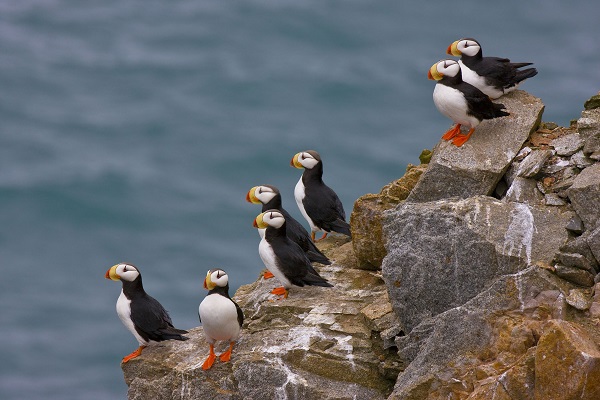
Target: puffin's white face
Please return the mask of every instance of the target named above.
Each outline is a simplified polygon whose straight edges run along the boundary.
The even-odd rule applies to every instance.
[[[256,218],[254,222],[254,226],[260,229],[268,228],[266,227],[270,226],[275,228],[279,228],[285,223],[285,219],[279,211],[275,210],[269,210],[265,212],[260,214]]]
[[[439,80],[446,76],[453,77],[460,73],[460,66],[457,61],[451,60],[442,60],[435,64],[431,67],[428,75],[429,79]]]
[[[266,204],[274,198],[278,193],[273,188],[266,186],[256,186],[249,191],[247,196],[247,200],[253,203],[259,202],[263,204]]]
[[[130,264],[125,263],[121,263],[111,267],[107,272],[105,277],[109,279],[117,281],[118,280],[126,281],[131,282],[135,280],[140,274],[136,267]]]
[[[457,56],[463,54],[467,56],[475,56],[481,49],[479,43],[472,39],[462,39],[453,43],[450,47],[450,54]]]
[[[207,275],[204,281],[204,287],[209,290],[213,290],[216,286],[223,287],[227,286],[228,282],[228,276],[224,270],[220,269],[212,269],[207,272]]]
[[[321,161],[310,153],[305,151],[306,152],[301,152],[296,154],[293,158],[290,164],[297,168],[302,168],[311,169]]]

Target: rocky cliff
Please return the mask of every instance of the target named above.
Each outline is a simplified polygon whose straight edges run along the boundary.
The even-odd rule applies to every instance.
[[[351,218],[353,242],[332,238],[319,244],[335,263],[317,268],[336,287],[292,289],[289,299],[273,302],[269,293],[276,282],[260,279],[239,289],[235,297],[247,316],[243,333],[229,363],[218,363],[208,372],[200,368],[207,351],[201,327],[190,331],[191,341],[173,341],[146,349],[142,356],[123,366],[130,399],[546,399],[600,399],[600,292],[596,293],[600,256],[600,94],[587,101],[581,117],[566,128],[542,122],[543,102],[521,90],[502,97],[511,116],[482,123],[471,139],[461,149],[440,141],[431,154],[423,153],[420,166],[408,166],[406,175],[375,193],[357,199]]]

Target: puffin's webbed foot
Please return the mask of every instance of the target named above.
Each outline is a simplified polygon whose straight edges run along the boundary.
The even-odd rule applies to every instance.
[[[126,363],[132,359],[137,357],[141,355],[142,354],[142,350],[147,346],[140,346],[140,347],[122,359],[122,363]]]

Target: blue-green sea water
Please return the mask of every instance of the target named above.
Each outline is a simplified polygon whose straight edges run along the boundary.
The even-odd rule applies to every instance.
[[[474,0],[422,2],[339,0],[158,1],[154,0],[8,0],[0,3],[0,399],[125,399],[126,387],[119,364],[122,357],[138,347],[134,338],[122,325],[114,311],[121,284],[104,279],[105,270],[117,262],[128,261],[140,267],[146,289],[169,310],[177,328],[197,327],[197,306],[205,294],[201,284],[207,269],[219,266],[229,271],[232,290],[255,279],[263,266],[257,252],[258,234],[251,225],[260,208],[244,201],[247,190],[258,183],[279,186],[287,210],[300,219],[292,191],[301,171],[289,167],[291,157],[300,150],[317,149],[324,159],[325,180],[340,196],[349,215],[356,197],[375,191],[402,175],[408,163],[417,163],[420,150],[433,147],[451,123],[435,110],[432,100],[433,82],[427,80],[428,67],[443,57],[450,42],[463,37],[475,37],[483,44],[484,54],[534,62],[540,73],[521,87],[542,99],[547,107],[543,119],[565,125],[579,116],[584,100],[600,91],[600,3],[549,0],[484,2]]]

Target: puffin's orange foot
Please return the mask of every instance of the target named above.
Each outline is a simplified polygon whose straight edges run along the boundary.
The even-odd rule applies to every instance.
[[[324,232],[322,236],[320,237],[322,238],[316,239],[315,238],[315,234],[313,231],[312,236],[313,242],[318,242],[326,238],[328,234],[327,232]]]
[[[282,296],[283,296],[284,299],[288,297],[288,290],[283,287],[276,287],[278,288],[274,288],[271,292],[271,294]],[[281,298],[278,299],[281,300]]]
[[[455,146],[459,147],[461,146],[468,141],[473,132],[474,132],[475,128],[471,128],[467,134],[463,135],[458,135],[454,138],[452,142]]]
[[[216,358],[216,354],[214,352],[214,345],[211,344],[210,347],[209,355],[203,364],[202,367],[203,370],[207,370],[211,368],[213,365]]]
[[[263,273],[263,279],[269,279],[274,278],[274,275],[269,271],[267,271]]]
[[[122,359],[122,363],[126,363],[132,359],[137,357],[141,355],[142,354],[142,350],[147,346],[140,346],[140,347],[130,354],[126,356]]]
[[[456,125],[445,133],[442,137],[443,140],[449,140],[460,134],[461,130],[461,124],[456,124]]]
[[[231,353],[233,348],[234,342],[230,342],[230,346],[229,346],[228,350],[221,354],[220,357],[219,356],[221,362],[226,362],[230,361]]]

